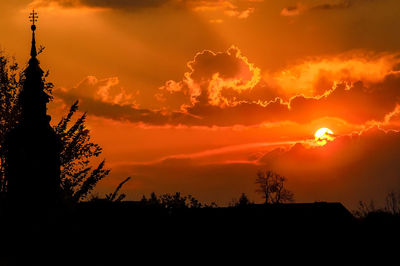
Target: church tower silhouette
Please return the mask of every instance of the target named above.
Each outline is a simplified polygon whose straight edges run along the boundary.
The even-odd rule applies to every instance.
[[[22,82],[22,89],[19,96],[19,103],[21,107],[20,121],[16,127],[7,136],[5,145],[7,150],[6,159],[7,192],[10,203],[24,208],[28,207],[32,209],[43,209],[58,202],[60,187],[60,159],[61,141],[49,123],[51,118],[47,113],[47,105],[51,97],[46,93],[43,78],[44,73],[40,66],[37,57],[35,34],[36,28],[37,14],[33,11],[30,17],[32,23],[31,27],[32,33],[32,44],[30,53],[31,57],[27,67],[24,71]]]

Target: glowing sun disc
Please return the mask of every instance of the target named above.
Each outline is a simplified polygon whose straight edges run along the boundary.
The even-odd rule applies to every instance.
[[[330,141],[334,140],[333,131],[328,128],[321,128],[317,130],[314,135],[316,143],[319,145],[323,146],[324,145],[329,141]]]

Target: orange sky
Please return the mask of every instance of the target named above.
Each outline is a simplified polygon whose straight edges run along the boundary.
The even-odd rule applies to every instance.
[[[129,199],[139,199],[142,194],[180,191],[191,194],[203,201],[215,201],[224,205],[244,191],[254,201],[262,201],[255,191],[254,181],[257,169],[273,169],[285,175],[297,201],[341,201],[351,208],[359,201],[372,199],[381,202],[387,192],[400,189],[400,167],[398,163],[400,144],[400,67],[399,2],[395,0],[155,0],[138,1],[117,0],[19,0],[0,3],[3,13],[0,17],[0,47],[24,66],[29,56],[30,34],[27,16],[33,6],[39,13],[37,42],[47,48],[40,56],[42,69],[50,69],[50,80],[56,85],[54,102],[48,109],[56,122],[75,99],[81,100],[81,110],[89,113],[88,125],[94,138],[104,149],[104,155],[113,174],[98,186],[98,193],[108,192],[126,176],[134,177],[125,187]],[[335,135],[335,140],[322,147],[314,146],[313,133],[321,127],[331,128]]]

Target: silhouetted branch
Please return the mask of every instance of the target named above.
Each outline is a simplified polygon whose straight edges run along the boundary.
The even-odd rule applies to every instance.
[[[106,194],[106,199],[110,201],[117,201],[117,202],[122,201],[125,197],[127,195],[123,194],[119,195],[119,197],[115,200],[116,196],[117,196],[119,191],[125,183],[129,181],[131,178],[132,177],[128,177],[120,183],[117,187],[114,192],[107,195]]]

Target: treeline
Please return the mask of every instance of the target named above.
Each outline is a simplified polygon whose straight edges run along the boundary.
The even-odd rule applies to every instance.
[[[294,202],[294,193],[286,188],[286,183],[287,179],[283,176],[275,172],[268,170],[264,171],[259,171],[256,176],[255,183],[257,187],[255,191],[261,195],[264,200],[264,204],[279,204],[289,202]],[[183,195],[179,192],[171,194],[169,193],[162,194],[158,196],[153,191],[148,198],[144,194],[140,202],[145,206],[170,209],[181,208],[215,208],[219,206],[215,202],[207,203],[202,203],[197,199],[191,195]],[[118,186],[114,192],[106,195],[104,199],[97,196],[92,196],[89,201],[95,202],[96,201],[114,201],[118,202],[123,200],[127,196],[123,193],[119,194],[121,187],[131,178],[127,178]],[[256,204],[251,201],[245,193],[242,193],[239,199],[232,199],[228,206],[231,207],[243,207]]]
[[[377,207],[373,200],[368,202],[360,201],[357,208],[352,212],[355,217],[361,220],[369,221],[380,220],[396,220],[400,222],[400,192],[396,192],[392,191],[386,195],[384,207]]]
[[[145,206],[165,208],[167,209],[186,208],[215,208],[219,206],[214,202],[208,204],[202,203],[191,195],[183,196],[179,191],[174,194],[170,194],[168,193],[158,196],[153,192],[148,199],[146,196],[143,196],[140,202]]]

